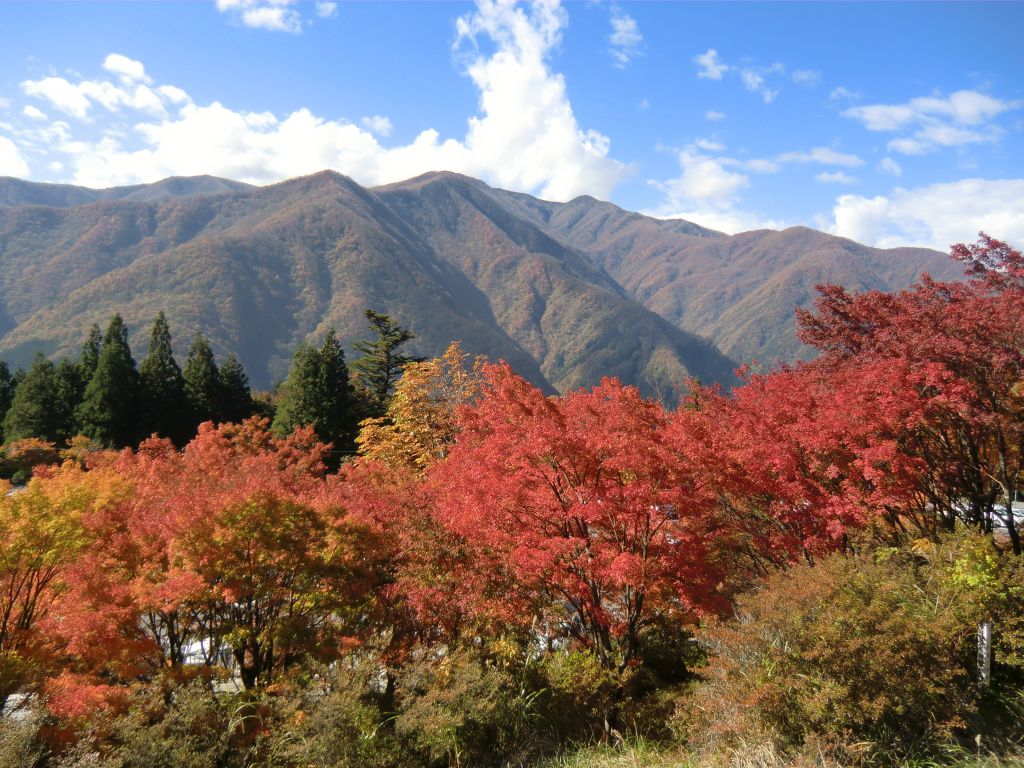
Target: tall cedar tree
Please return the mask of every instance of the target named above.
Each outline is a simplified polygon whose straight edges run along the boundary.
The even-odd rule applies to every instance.
[[[190,405],[185,392],[185,380],[179,367],[173,356],[170,331],[164,313],[160,312],[153,324],[148,352],[140,367],[141,391],[140,416],[141,430],[144,435],[156,434],[169,438],[177,445],[182,445],[194,435],[193,423],[190,414]]]
[[[243,367],[235,355],[231,352],[219,371],[219,377],[221,393],[220,400],[220,417],[225,422],[238,423],[253,415],[255,410],[248,379]]]
[[[137,418],[139,387],[139,374],[128,343],[128,331],[120,315],[116,314],[111,320],[103,339],[102,346],[95,370],[85,389],[83,401],[77,409],[76,414],[82,433],[102,444],[123,447],[133,444],[138,436]]]
[[[356,423],[356,412],[353,392],[344,358],[344,354],[332,329],[319,351],[305,344],[296,351],[288,378],[285,383],[273,427],[280,434],[287,434],[299,426],[312,426],[320,439],[333,445],[336,452],[349,452],[353,451]]]
[[[359,380],[368,393],[367,417],[382,417],[386,414],[388,397],[396,381],[401,375],[403,366],[410,362],[422,362],[423,358],[404,355],[397,349],[415,337],[414,333],[397,325],[388,315],[367,308],[364,314],[377,338],[372,341],[357,341],[354,348],[363,355],[352,364]]]
[[[35,357],[32,364],[15,390],[11,405],[4,420],[3,429],[5,439],[8,443],[25,438],[34,437],[54,442],[57,438],[55,365],[39,352]]]
[[[79,432],[78,422],[76,416],[76,409],[83,399],[86,383],[82,376],[81,366],[64,357],[58,364],[55,371],[55,410],[56,438],[58,442],[67,442]]]
[[[10,409],[15,387],[13,377],[7,364],[5,361],[0,361],[0,422]]]
[[[91,326],[89,334],[82,347],[80,366],[82,379],[87,384],[91,379],[97,367],[102,347],[103,336],[98,324],[94,324]]]
[[[197,332],[193,340],[184,369],[184,389],[196,424],[208,421],[219,421],[221,393],[219,373],[210,344],[201,333]]]

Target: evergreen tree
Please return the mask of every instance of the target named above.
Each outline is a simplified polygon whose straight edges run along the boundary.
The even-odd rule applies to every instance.
[[[85,387],[80,366],[64,357],[56,367],[55,374],[55,414],[57,438],[59,442],[67,442],[79,432],[76,414],[76,409],[83,399]]]
[[[41,353],[37,353],[32,364],[15,390],[11,405],[4,419],[3,428],[5,442],[9,443],[24,438],[33,437],[55,442],[58,438],[57,431],[55,366]]]
[[[0,359],[0,424],[2,424],[4,418],[10,408],[15,388],[14,379],[6,362]],[[0,435],[0,441],[2,441],[2,435]]]
[[[120,315],[114,315],[103,338],[101,350],[94,372],[86,387],[83,400],[75,413],[82,433],[102,444],[118,447],[132,445],[138,436],[137,421],[137,409],[139,386],[139,375],[129,346],[127,329]],[[83,370],[87,370],[85,360],[83,355]]]
[[[354,397],[343,352],[333,329],[328,334],[320,350],[303,343],[295,353],[289,375],[283,386],[273,426],[278,433],[286,434],[298,426],[311,425],[321,440],[331,443],[338,452],[349,452],[353,450],[357,419]]]
[[[203,335],[198,331],[193,340],[184,369],[184,389],[196,424],[220,419],[221,390],[219,373],[211,347]]]
[[[194,421],[190,413],[190,405],[185,392],[185,381],[180,368],[173,356],[170,331],[164,313],[160,312],[154,322],[147,354],[140,367],[141,394],[140,411],[141,433],[145,435],[156,434],[169,438],[180,447],[194,435]]]
[[[319,353],[320,369],[320,387],[322,392],[323,402],[319,423],[314,424],[321,439],[332,443],[336,451],[349,452],[354,450],[358,421],[353,390],[343,352],[333,328],[327,335]]]
[[[237,357],[233,353],[228,356],[219,372],[221,394],[220,401],[220,419],[225,422],[237,423],[253,415],[255,411],[255,404],[252,397],[247,375]]]
[[[320,361],[318,352],[303,341],[293,355],[288,377],[281,387],[273,428],[278,434],[286,435],[299,426],[315,424],[320,410]]]
[[[399,326],[387,315],[368,309],[364,312],[372,331],[376,334],[376,340],[356,342],[355,349],[363,354],[352,364],[360,383],[368,393],[370,416],[378,417],[383,416],[386,411],[388,397],[404,366],[410,362],[421,362],[424,358],[408,356],[399,352],[398,348],[415,337],[412,332]]]
[[[91,328],[88,336],[82,347],[81,354],[80,371],[82,380],[87,384],[91,379],[97,367],[102,347],[103,337],[98,324],[94,324]]]

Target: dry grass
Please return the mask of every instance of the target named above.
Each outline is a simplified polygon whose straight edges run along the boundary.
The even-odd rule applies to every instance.
[[[611,747],[586,747],[539,763],[533,768],[853,768],[861,766],[881,768],[882,764],[876,761],[868,763],[840,761],[820,751],[815,754],[813,750],[797,756],[784,755],[770,742],[746,744],[713,752],[694,752],[638,740]],[[942,760],[917,760],[890,765],[894,768],[1024,768],[1024,757],[974,756],[961,751]]]

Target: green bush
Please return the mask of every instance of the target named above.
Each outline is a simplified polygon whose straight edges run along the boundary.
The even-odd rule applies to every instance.
[[[754,743],[767,739],[784,749],[798,750],[813,739],[840,746],[868,742],[871,754],[905,755],[926,754],[953,739],[974,739],[999,708],[997,699],[1017,684],[1021,631],[1022,572],[1017,558],[1000,554],[987,539],[962,533],[938,545],[922,542],[904,549],[874,549],[855,556],[833,555],[813,565],[803,564],[772,576],[758,590],[739,599],[734,619],[711,624],[703,638],[712,657],[694,701],[679,717],[694,738],[706,744]],[[976,633],[979,620],[993,616],[996,624],[996,652],[1004,661],[993,674],[1004,682],[983,694],[976,680]]]

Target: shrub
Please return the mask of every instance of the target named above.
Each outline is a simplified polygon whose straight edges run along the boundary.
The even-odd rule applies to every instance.
[[[26,438],[9,443],[4,446],[0,473],[3,477],[11,479],[14,484],[23,484],[31,478],[34,468],[40,465],[50,465],[56,463],[59,458],[59,454],[54,444],[37,438]]]
[[[886,548],[854,556],[833,555],[812,565],[799,565],[768,579],[760,589],[739,599],[734,620],[712,624],[704,638],[713,656],[695,702],[694,731],[706,741],[756,742],[767,738],[784,748],[799,748],[814,736],[840,743],[871,741],[879,748],[905,754],[927,742],[938,743],[977,720],[978,690],[975,679],[975,633],[979,615],[977,590],[956,582],[950,563],[970,561],[972,544],[953,542],[922,555]]]

